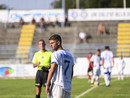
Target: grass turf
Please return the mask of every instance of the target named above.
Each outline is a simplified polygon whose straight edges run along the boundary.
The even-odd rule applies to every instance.
[[[35,98],[35,83],[34,79],[0,79],[0,98]],[[112,81],[116,79],[112,79],[111,86],[109,87],[105,87],[105,84],[103,84],[97,87],[91,91],[87,93],[80,97],[81,98],[130,98],[130,78],[126,78],[123,80],[118,81],[120,80]],[[72,91],[71,98],[74,98],[91,88],[93,88],[90,86],[90,82],[88,82],[88,79],[84,78],[80,79],[78,78],[74,78],[72,81]],[[41,98],[46,98],[45,92],[45,88],[42,89]],[[103,83],[104,81],[104,79],[100,79],[100,83]]]

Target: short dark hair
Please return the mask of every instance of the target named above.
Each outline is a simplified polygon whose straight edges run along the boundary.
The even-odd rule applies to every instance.
[[[100,49],[97,49],[98,52],[100,52]]]
[[[89,52],[89,54],[92,54],[92,52]]]
[[[44,45],[46,45],[45,41],[42,39],[41,39],[37,42],[42,41]]]
[[[104,48],[109,50],[110,49],[109,46],[104,46],[106,47]]]
[[[49,39],[50,40],[55,40],[60,42],[61,44],[62,42],[62,40],[60,35],[56,34],[52,35]]]

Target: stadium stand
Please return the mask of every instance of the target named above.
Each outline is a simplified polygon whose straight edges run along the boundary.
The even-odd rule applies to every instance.
[[[74,57],[85,57],[87,56],[89,52],[91,52],[95,53],[98,48],[102,50],[104,50],[104,46],[109,45],[115,56],[117,55],[117,34],[118,24],[121,23],[126,23],[126,21],[89,21],[85,22],[71,22],[71,27],[63,27],[65,28],[59,27],[48,27],[47,30],[41,32],[40,28],[38,27],[35,28],[34,36],[32,42],[30,50],[27,57],[31,60],[32,56],[33,56],[34,52],[38,50],[37,45],[38,40],[43,39],[46,41],[48,50],[49,49],[50,51],[51,49],[49,46],[49,42],[48,38],[53,34],[60,34],[63,39],[63,47],[72,53]],[[16,52],[18,48],[21,30],[21,28],[12,28],[4,29],[3,26],[4,24],[0,23],[0,28],[2,28],[0,31],[0,55],[1,60],[4,59],[8,59],[15,58],[16,56]],[[78,39],[78,33],[81,31],[79,30],[84,30],[86,33],[88,37],[88,42],[87,44],[83,43],[77,43]],[[105,27],[108,33],[107,35],[97,35],[97,31],[99,23],[102,23]],[[31,40],[31,38],[25,39],[27,38],[20,38],[23,40]],[[28,49],[29,49],[29,47],[25,47]],[[120,46],[118,45],[118,47],[122,47]],[[127,23],[129,22],[128,20]],[[125,46],[128,47],[130,46]]]

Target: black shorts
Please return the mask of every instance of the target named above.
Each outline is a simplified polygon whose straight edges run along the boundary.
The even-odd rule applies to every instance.
[[[49,71],[38,70],[36,76],[35,82],[35,86],[40,87],[43,85],[45,86],[47,81],[48,73]]]
[[[88,72],[94,71],[93,70],[93,69],[88,68]]]

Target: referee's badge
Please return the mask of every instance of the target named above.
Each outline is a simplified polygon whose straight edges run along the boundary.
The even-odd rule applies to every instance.
[[[42,60],[44,57],[45,56],[42,56]]]

